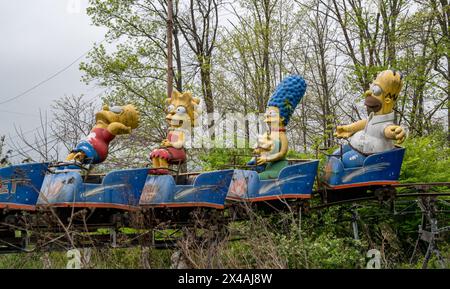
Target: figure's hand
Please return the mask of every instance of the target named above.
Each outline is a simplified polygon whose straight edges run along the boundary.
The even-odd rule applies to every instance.
[[[114,122],[108,125],[108,130],[111,134],[115,135],[130,134],[132,130],[132,128],[123,124],[119,122]]]
[[[67,156],[66,161],[73,161],[73,160],[81,162],[85,159],[86,155],[82,152],[73,153],[75,152],[71,153]]]
[[[268,162],[267,157],[268,156],[263,156],[265,155],[261,156],[260,156],[256,158],[256,164],[258,165],[262,165]]]
[[[86,157],[85,153],[81,152],[79,152],[75,154],[74,159],[80,162],[82,162]]]
[[[352,129],[351,129],[349,125],[345,125],[343,126],[337,126],[336,128],[336,132],[333,134],[338,138],[349,138],[354,133]]]
[[[396,125],[391,125],[387,127],[386,126],[385,133],[386,138],[396,140],[397,142],[397,144],[399,144],[403,143],[406,138],[406,133],[404,129],[400,126]]]
[[[166,147],[172,146],[171,142],[167,139],[165,139],[161,142],[161,146]]]

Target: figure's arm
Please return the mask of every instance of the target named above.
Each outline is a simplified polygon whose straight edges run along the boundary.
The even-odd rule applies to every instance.
[[[340,126],[336,126],[336,131],[334,135],[339,138],[347,138],[351,136],[355,133],[365,128],[367,121],[366,119],[363,119],[348,125]]]
[[[274,154],[268,155],[263,155],[257,158],[257,165],[261,165],[267,162],[274,162],[282,159],[287,155],[288,149],[288,142],[287,137],[285,133],[280,133],[279,138],[280,136],[280,141],[281,147],[279,152]]]
[[[121,123],[117,122],[112,122],[114,123],[109,124],[107,129],[111,134],[116,135],[127,134],[131,133],[131,127],[129,127]]]
[[[403,143],[406,138],[406,133],[404,129],[400,126],[396,125],[390,125],[385,128],[384,133],[385,137],[389,139],[396,140],[397,140],[398,145],[399,144]]]

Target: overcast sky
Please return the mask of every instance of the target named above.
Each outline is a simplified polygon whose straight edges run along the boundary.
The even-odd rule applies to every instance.
[[[105,28],[92,26],[90,19],[84,12],[89,0],[0,0],[0,33],[1,37],[0,54],[0,102],[16,96],[37,84],[65,67],[92,48],[93,44],[101,42],[106,32]],[[84,94],[88,100],[102,92],[93,86],[87,86],[80,81],[81,73],[78,69],[79,61],[56,77],[17,99],[8,103],[0,105],[0,135],[15,136],[14,125],[21,127],[24,131],[28,131],[39,126],[39,108],[43,111],[48,110],[54,100],[65,95],[77,95]]]

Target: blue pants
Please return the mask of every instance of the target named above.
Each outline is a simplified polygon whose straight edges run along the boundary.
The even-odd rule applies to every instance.
[[[364,161],[367,157],[354,150],[347,144],[343,146],[342,147],[342,161],[345,168],[348,168],[359,167],[363,166]],[[333,152],[333,155],[336,155],[338,158],[341,152],[339,148]]]
[[[101,160],[99,155],[95,149],[92,144],[85,140],[83,140],[79,142],[76,147],[73,151],[76,152],[82,152],[85,154],[87,158],[91,159],[93,164],[96,164],[101,162],[103,160]]]

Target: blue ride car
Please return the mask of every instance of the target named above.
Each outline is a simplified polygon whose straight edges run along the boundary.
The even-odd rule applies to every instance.
[[[225,208],[225,201],[233,175],[233,170],[223,170],[219,171],[204,172],[197,175],[193,180],[187,184],[177,184],[176,177],[169,175],[149,175],[144,186],[139,203],[141,207],[166,208],[195,207],[201,207],[221,209]]]
[[[232,200],[256,202],[260,201],[264,201],[288,199],[308,199],[312,197],[312,191],[318,167],[319,160],[304,160],[297,164],[289,165],[281,170],[277,178],[273,179],[261,180],[257,172],[249,170],[235,170],[228,194],[227,199]]]
[[[81,170],[73,169],[62,169],[46,175],[42,186],[37,205],[42,206],[48,205],[54,207],[110,208],[128,210],[133,210],[137,209],[141,192],[146,180],[148,168],[140,168],[134,169],[116,170],[97,178],[92,178],[92,175],[85,178],[81,173]]]
[[[29,210],[34,210],[41,186],[48,168],[49,163],[31,163],[27,164],[13,165],[0,169],[0,209]]]
[[[339,156],[329,156],[322,177],[322,185],[323,183],[327,189],[344,189],[358,187],[362,187],[394,184],[398,183],[402,163],[405,152],[405,148],[397,147],[392,150],[380,153],[376,153],[368,156],[361,167],[345,168]]]

